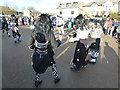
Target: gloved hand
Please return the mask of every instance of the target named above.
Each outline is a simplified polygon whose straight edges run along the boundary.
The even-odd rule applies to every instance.
[[[62,42],[58,39],[57,42],[58,42],[58,46],[56,47],[59,47],[60,46]]]
[[[35,48],[35,45],[33,45],[28,48],[33,49]]]

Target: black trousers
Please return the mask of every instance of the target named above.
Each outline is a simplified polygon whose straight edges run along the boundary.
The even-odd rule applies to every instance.
[[[96,50],[99,51],[100,49],[100,43],[101,39],[99,38],[97,38],[96,41]]]

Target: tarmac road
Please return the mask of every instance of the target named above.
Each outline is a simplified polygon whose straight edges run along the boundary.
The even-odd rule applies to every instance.
[[[118,45],[113,37],[109,36],[102,35],[101,48],[101,54],[97,61],[97,63],[93,65],[94,64],[88,64],[86,68],[84,68],[78,72],[74,72],[70,70],[71,62],[72,59],[74,55],[74,52],[76,43],[68,43],[65,38],[63,41],[63,43],[59,48],[55,49],[55,55],[54,57],[57,64],[57,66],[58,72],[61,77],[61,81],[57,84],[54,84],[53,79],[53,77],[50,66],[48,69],[45,73],[41,75],[43,82],[38,88],[118,88]],[[14,37],[10,37],[10,38],[6,36],[2,38],[2,87],[5,88],[34,88],[34,72],[31,66],[31,55],[33,51],[28,49],[28,42],[31,32],[31,31],[28,26],[20,26],[20,32],[22,35],[22,40],[20,43],[16,44],[14,43],[13,38]]]

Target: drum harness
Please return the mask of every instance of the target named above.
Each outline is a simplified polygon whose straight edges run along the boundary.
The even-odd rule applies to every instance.
[[[37,50],[36,52],[40,55],[40,58],[48,53],[48,48],[47,50],[49,42],[47,41],[44,43],[39,43],[36,39],[35,41],[35,47],[37,47],[36,51]]]

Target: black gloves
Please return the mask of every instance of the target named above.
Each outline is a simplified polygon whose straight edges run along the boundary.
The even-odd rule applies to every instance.
[[[35,47],[35,45],[31,45],[30,48],[30,49],[34,49]]]
[[[58,46],[57,46],[58,48],[61,44],[61,42],[58,38],[57,43],[58,41]]]

